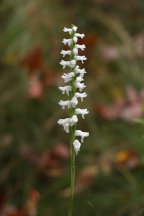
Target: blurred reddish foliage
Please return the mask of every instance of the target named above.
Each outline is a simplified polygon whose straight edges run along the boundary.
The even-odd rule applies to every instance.
[[[38,191],[35,189],[34,189],[30,191],[29,198],[35,202],[37,203],[40,199],[40,195]]]
[[[38,71],[41,72],[43,72],[44,68],[44,58],[43,53],[41,48],[34,48],[33,50],[32,48],[20,62],[20,66],[28,68],[28,72],[29,74],[33,74]]]
[[[79,38],[79,43],[81,44],[85,44],[87,48],[92,48],[98,40],[100,38],[95,34],[87,34],[83,39]]]
[[[31,76],[30,80],[29,81],[30,86],[29,84],[28,94],[28,98],[41,98],[41,97],[43,93],[43,89],[44,89],[41,81],[35,76]]]
[[[69,151],[68,147],[62,144],[57,144],[50,150],[46,150],[39,155],[31,149],[27,147],[21,149],[20,153],[22,156],[24,158],[34,164],[39,170],[52,177],[56,177],[62,175],[63,173],[63,168],[61,168],[60,163],[62,161],[68,160],[69,158]]]
[[[1,212],[5,203],[6,199],[5,200],[5,195],[2,189],[0,189],[0,212]]]
[[[100,47],[100,55],[103,60],[108,62],[111,61],[116,60],[119,56],[118,49],[114,46],[110,45],[112,46],[108,45],[102,45],[104,46]]]
[[[32,48],[20,62],[20,66],[28,69],[28,75],[29,86],[27,94],[29,99],[33,98],[38,99],[39,99],[42,97],[44,90],[45,87],[52,86],[57,84],[57,79],[56,75],[54,78],[54,74],[52,70],[46,70],[45,65],[44,56],[43,52],[41,48],[34,48],[33,50]]]
[[[135,89],[133,87],[129,86],[126,89],[126,98],[122,98],[118,99],[115,103],[109,106],[102,105],[98,104],[94,107],[96,107],[96,112],[101,116],[106,119],[110,120],[114,120],[118,118],[120,118],[125,121],[130,122],[132,122],[134,119],[142,117],[143,111],[142,112],[142,107],[144,104],[144,89],[139,93],[137,93]]]
[[[40,199],[40,195],[38,191],[36,189],[32,189],[29,194],[29,196],[26,202],[23,206],[19,207],[13,206],[8,204],[4,206],[3,207],[0,212],[0,215],[3,216],[36,216],[37,214],[37,205]]]

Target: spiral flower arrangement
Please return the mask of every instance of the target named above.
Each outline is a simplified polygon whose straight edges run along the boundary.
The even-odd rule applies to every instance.
[[[69,60],[67,61],[63,60],[59,63],[62,65],[63,69],[65,69],[65,67],[69,67],[69,73],[65,73],[61,76],[65,84],[66,82],[66,86],[60,87],[59,88],[62,93],[62,94],[66,94],[70,97],[67,101],[60,100],[59,104],[62,108],[63,109],[68,108],[68,114],[69,114],[68,118],[58,120],[58,124],[62,125],[63,126],[65,131],[70,134],[70,138],[71,158],[71,196],[70,203],[69,216],[71,216],[72,212],[73,194],[74,189],[75,167],[75,154],[77,155],[79,151],[84,138],[89,136],[89,132],[85,132],[76,129],[76,125],[78,121],[78,119],[77,115],[81,114],[82,118],[84,118],[86,114],[88,114],[89,113],[87,109],[82,109],[77,107],[79,97],[83,102],[83,99],[87,96],[86,92],[82,92],[85,87],[86,87],[84,83],[83,84],[84,79],[84,75],[86,72],[84,68],[82,69],[81,70],[77,63],[78,61],[82,61],[82,65],[87,58],[84,56],[79,56],[78,53],[79,50],[83,50],[82,51],[86,48],[84,44],[82,45],[78,44],[78,38],[84,38],[84,34],[77,33],[77,27],[73,25],[69,28],[64,27],[64,32],[69,33],[70,37],[69,39],[63,39],[63,44],[69,46],[71,50],[62,50],[61,53],[64,56],[62,57],[69,56]],[[77,138],[77,137],[81,137],[81,143]]]

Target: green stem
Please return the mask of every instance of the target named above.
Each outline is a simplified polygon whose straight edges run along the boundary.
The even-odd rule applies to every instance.
[[[73,197],[74,193],[74,189],[75,175],[75,152],[73,144],[75,137],[75,135],[76,125],[72,126],[71,125],[69,129],[70,133],[70,149],[71,165],[71,178],[70,195],[70,203],[68,216],[72,216]],[[70,84],[72,88],[72,91],[70,93],[70,101],[73,98],[76,90],[75,87],[75,81],[76,77],[74,77],[73,77],[71,82]],[[73,49],[75,45],[74,41],[71,45],[71,49],[72,53],[71,52],[70,60],[73,60],[74,58]],[[72,106],[69,110],[69,117],[71,118],[75,113],[75,108],[72,108]],[[72,31],[71,38],[75,37],[74,36],[74,31]],[[71,73],[73,71],[74,73],[74,69],[70,69]],[[76,76],[76,74],[74,75]],[[72,26],[73,28],[73,25]]]
[[[73,145],[73,143],[75,136],[75,126],[71,127],[70,133],[71,139],[70,145],[71,151],[71,180],[70,195],[70,203],[68,216],[72,216],[72,212],[73,200],[74,189],[75,175],[75,153]]]

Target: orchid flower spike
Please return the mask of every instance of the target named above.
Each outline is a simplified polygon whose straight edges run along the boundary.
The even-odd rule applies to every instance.
[[[86,47],[83,43],[83,45],[78,44],[78,38],[84,38],[84,34],[77,33],[77,29],[79,29],[75,26],[73,25],[71,26],[73,27],[69,28],[64,27],[63,31],[69,34],[70,38],[64,38],[62,42],[63,42],[64,45],[68,45],[70,49],[68,50],[62,50],[61,53],[63,57],[68,56],[69,60],[66,61],[61,59],[60,66],[61,64],[64,70],[67,66],[69,69],[69,73],[64,73],[62,76],[63,82],[68,85],[61,87],[59,87],[59,90],[63,93],[61,94],[66,94],[70,97],[67,101],[60,100],[59,104],[62,108],[63,109],[68,108],[69,117],[67,118],[58,120],[58,124],[62,125],[67,133],[70,133],[71,137],[72,137],[71,148],[73,148],[76,154],[79,152],[81,145],[80,141],[76,138],[79,138],[79,136],[82,143],[84,138],[89,136],[89,132],[84,132],[80,130],[76,130],[76,125],[78,121],[78,119],[77,115],[79,114],[84,118],[86,114],[90,112],[86,109],[81,109],[77,107],[78,103],[78,98],[80,98],[82,102],[83,100],[87,95],[86,92],[82,92],[85,87],[86,87],[83,82],[84,80],[84,76],[86,72],[84,68],[81,69],[77,63],[77,62],[81,61],[82,65],[87,58],[83,55],[84,56],[79,56],[78,52],[81,50],[83,51]]]

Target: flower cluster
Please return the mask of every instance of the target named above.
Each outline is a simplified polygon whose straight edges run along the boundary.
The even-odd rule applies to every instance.
[[[85,48],[85,47],[84,43],[83,45],[77,44],[78,40],[78,38],[82,38],[86,35],[78,33],[77,32],[77,27],[73,25],[72,24],[72,28],[64,28],[64,32],[65,32],[69,33],[70,37],[70,39],[63,39],[63,44],[69,46],[71,50],[62,50],[61,53],[63,57],[68,56],[69,56],[69,60],[68,61],[62,60],[60,63],[64,69],[66,66],[69,67],[69,73],[65,73],[61,76],[65,84],[66,82],[66,86],[60,87],[58,88],[61,90],[62,94],[66,94],[69,96],[69,100],[64,101],[60,99],[59,105],[64,109],[67,107],[69,110],[69,118],[62,119],[58,120],[58,124],[62,125],[67,133],[69,133],[70,129],[70,127],[74,127],[74,133],[73,146],[76,153],[77,154],[80,149],[81,145],[81,144],[78,139],[74,139],[77,137],[80,137],[82,143],[84,138],[89,136],[89,132],[84,132],[80,130],[75,130],[77,121],[78,123],[78,119],[77,115],[81,114],[83,119],[87,113],[88,114],[89,113],[87,109],[83,109],[77,108],[78,102],[78,98],[80,98],[82,102],[83,100],[87,95],[86,92],[82,93],[82,90],[86,87],[83,82],[84,80],[84,75],[86,72],[84,68],[82,69],[77,65],[77,61],[81,61],[83,65],[84,62],[87,58],[84,56],[79,56],[77,51],[82,50],[82,52]]]

